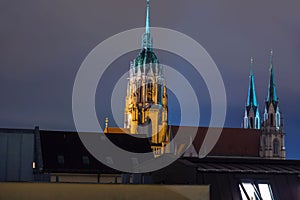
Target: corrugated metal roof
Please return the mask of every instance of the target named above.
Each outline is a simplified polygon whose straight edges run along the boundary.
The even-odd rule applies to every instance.
[[[233,158],[212,158],[198,159],[184,158],[194,164],[198,171],[203,172],[214,172],[237,173],[252,173],[259,174],[257,173],[270,174],[300,174],[300,161],[281,160],[261,159],[259,158],[255,159]]]

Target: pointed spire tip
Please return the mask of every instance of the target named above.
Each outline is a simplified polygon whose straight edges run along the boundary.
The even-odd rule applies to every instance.
[[[250,76],[253,75],[253,64],[254,60],[252,56],[250,60]]]
[[[270,55],[273,56],[273,49],[270,50]]]
[[[270,51],[270,72],[273,68],[273,57],[274,53],[272,48]]]
[[[146,0],[147,5],[146,6],[146,17],[145,32],[143,36],[142,44],[142,48],[145,49],[152,49],[152,37],[150,31],[150,0]]]

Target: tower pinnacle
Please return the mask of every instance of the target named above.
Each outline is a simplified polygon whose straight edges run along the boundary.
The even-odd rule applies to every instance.
[[[250,76],[253,75],[253,64],[254,60],[252,56],[250,62]]]
[[[142,43],[142,47],[143,49],[152,50],[153,43],[153,39],[151,34],[150,31],[150,0],[146,0],[147,4],[146,5],[146,18],[145,33],[143,34]]]
[[[270,50],[270,55],[271,57],[270,56],[272,62],[273,60],[273,49]]]
[[[250,71],[249,82],[248,95],[247,102],[247,106],[253,106],[257,107],[258,106],[257,103],[255,87],[254,79],[253,66],[254,59],[251,56]]]
[[[146,33],[150,33],[150,0],[147,0],[146,13]]]
[[[244,120],[243,127],[245,128],[256,129],[260,129],[260,118],[259,114],[258,105],[256,97],[255,85],[254,81],[253,64],[254,59],[251,56],[249,83],[248,90],[247,103],[246,101]]]
[[[270,75],[269,84],[268,93],[267,102],[277,104],[278,100],[277,95],[275,81],[274,76],[273,59],[273,50],[271,50],[270,53]]]

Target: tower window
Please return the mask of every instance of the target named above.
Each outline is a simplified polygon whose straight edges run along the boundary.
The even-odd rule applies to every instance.
[[[147,86],[147,101],[152,101],[152,92],[153,88],[151,83],[148,83]]]
[[[256,120],[255,128],[258,129],[259,129],[259,122],[257,117],[256,119],[255,122]]]
[[[274,117],[272,113],[270,116],[270,123],[272,127],[274,124]]]
[[[273,144],[273,154],[274,156],[278,156],[279,154],[279,143],[278,139],[274,139]]]
[[[250,121],[250,128],[251,128],[255,127],[253,125],[253,118],[251,116]]]
[[[268,115],[265,110],[264,117],[265,122],[268,118]]]
[[[139,102],[142,102],[143,100],[143,89],[144,85],[143,87],[141,80],[139,83]]]
[[[163,86],[159,84],[158,87],[158,93],[157,91],[158,95],[158,103],[160,104],[162,102],[163,90],[162,88]]]

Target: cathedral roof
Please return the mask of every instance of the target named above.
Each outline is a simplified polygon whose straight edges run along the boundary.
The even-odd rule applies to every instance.
[[[152,50],[148,49],[145,49],[145,48],[141,50],[139,54],[135,60],[135,64],[136,68],[138,66],[143,66],[145,64],[155,63],[153,64],[159,63],[159,62],[155,54]]]

